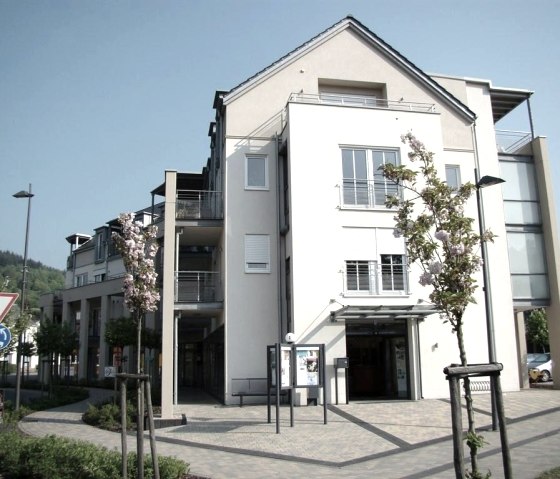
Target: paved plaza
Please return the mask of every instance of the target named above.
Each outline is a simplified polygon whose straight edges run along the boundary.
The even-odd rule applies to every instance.
[[[329,406],[325,425],[322,406],[294,407],[294,426],[290,428],[290,410],[288,405],[280,408],[280,433],[276,432],[275,407],[272,408],[272,422],[267,423],[267,405],[223,406],[208,399],[180,406],[175,410],[178,417],[185,416],[187,424],[157,429],[157,454],[175,456],[191,464],[190,473],[215,479],[290,478],[308,477],[325,478],[376,478],[391,479],[454,478],[450,406],[447,400],[395,401],[368,401]],[[507,429],[515,479],[533,479],[541,472],[560,465],[560,391],[547,388],[533,389],[504,394]],[[120,434],[97,429],[82,423],[81,415],[89,402],[96,402],[107,396],[107,391],[91,389],[90,400],[72,405],[32,414],[19,423],[21,430],[34,436],[55,435],[84,440],[120,450]],[[481,471],[492,470],[492,478],[504,478],[499,433],[491,430],[490,394],[475,395],[477,427],[488,443],[479,455]],[[136,450],[135,434],[128,436],[130,452]],[[146,433],[145,448],[149,453],[149,442]]]

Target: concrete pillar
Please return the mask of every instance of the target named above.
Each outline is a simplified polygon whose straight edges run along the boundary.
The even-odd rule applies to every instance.
[[[175,288],[175,258],[176,252],[175,248],[176,198],[176,185],[177,171],[165,171],[165,210],[163,238],[163,285],[160,304],[162,315],[162,371],[161,412],[162,418],[173,418],[174,378],[175,373],[174,366],[174,310],[175,298],[174,294]]]
[[[551,356],[555,365],[560,365],[560,280],[559,276],[560,260],[560,242],[558,238],[558,229],[554,195],[554,188],[548,155],[546,139],[538,136],[532,143],[535,167],[539,189],[539,198],[543,223],[542,227],[547,261],[550,298],[550,305],[546,308]],[[560,389],[560,380],[554,382],[554,389]]]
[[[110,300],[110,296],[104,295],[101,298],[100,323],[99,359],[99,376],[101,380],[104,376],[104,366],[112,366],[112,359],[109,355],[108,347],[105,341],[105,333],[107,321],[110,319],[110,309],[111,305]]]
[[[527,367],[526,366],[527,351],[525,325],[523,312],[516,312],[514,316],[517,346],[519,361],[519,386],[523,389],[527,389],[530,387]]]
[[[80,345],[79,350],[78,379],[86,379],[87,377],[88,344],[89,328],[89,300],[82,297],[80,307],[80,317],[79,340]]]

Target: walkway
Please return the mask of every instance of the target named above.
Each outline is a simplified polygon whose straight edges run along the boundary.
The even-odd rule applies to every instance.
[[[368,477],[389,479],[454,478],[449,402],[442,400],[361,402],[329,407],[327,425],[323,424],[323,408],[312,406],[295,408],[295,426],[289,426],[289,408],[284,406],[280,410],[281,428],[277,435],[273,409],[272,423],[267,423],[267,406],[247,405],[242,408],[211,403],[184,405],[176,412],[187,416],[187,424],[157,430],[158,454],[176,456],[191,464],[191,473],[216,479],[246,479],[314,477],[323,479]],[[540,472],[560,465],[560,391],[548,389],[531,389],[504,395],[514,475],[516,479],[534,479]],[[39,436],[52,434],[84,440],[120,450],[120,435],[91,427],[81,423],[81,414],[87,407],[88,401],[73,405],[35,413],[20,423],[20,429],[29,434]],[[491,470],[493,479],[503,478],[499,432],[481,431],[488,444],[480,453],[481,471]],[[475,396],[479,430],[488,428],[490,421],[490,398],[487,393]],[[108,391],[91,390],[90,403],[100,400]],[[129,435],[129,450],[135,450],[135,435]],[[145,445],[148,452],[150,442],[146,439]]]

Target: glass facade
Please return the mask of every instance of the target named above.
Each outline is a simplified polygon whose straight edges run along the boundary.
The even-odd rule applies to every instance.
[[[542,229],[542,221],[535,168],[532,156],[510,155],[500,155],[500,161],[501,177],[506,181],[502,185],[509,257],[513,297],[514,301],[531,303],[549,300],[549,293],[546,257]]]

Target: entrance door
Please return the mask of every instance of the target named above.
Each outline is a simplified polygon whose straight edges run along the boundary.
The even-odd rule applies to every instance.
[[[347,324],[346,329],[347,354],[349,358],[349,391],[351,400],[370,399],[406,399],[410,397],[409,388],[408,358],[407,349],[406,324],[405,320],[375,320],[375,323],[361,324]]]

